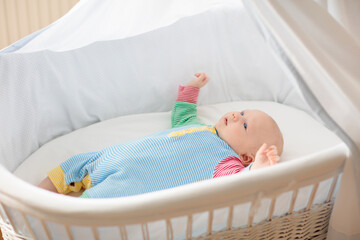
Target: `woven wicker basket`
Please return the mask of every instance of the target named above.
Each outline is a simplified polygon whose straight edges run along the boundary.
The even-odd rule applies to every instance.
[[[258,240],[281,239],[326,239],[328,225],[333,205],[333,201],[331,201],[326,203],[313,205],[309,210],[304,209],[281,216],[260,222],[251,227],[230,228],[219,231],[214,231],[208,234],[193,238],[190,233],[186,238],[189,239],[218,240],[227,240],[254,239]],[[4,220],[0,218],[0,224],[3,234],[4,239],[14,240],[27,239],[33,239],[16,232],[9,222],[4,222]],[[167,239],[173,239],[173,234],[172,229],[169,229]],[[143,231],[143,235],[144,239],[148,239],[147,227]],[[126,235],[122,234],[122,239],[128,239]],[[98,235],[94,239],[100,239]]]

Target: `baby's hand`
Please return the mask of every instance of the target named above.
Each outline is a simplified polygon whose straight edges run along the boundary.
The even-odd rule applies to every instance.
[[[194,87],[201,88],[207,84],[210,79],[205,73],[198,73],[194,74],[196,78],[194,79],[193,79],[186,84],[186,86],[190,86]]]
[[[280,158],[278,154],[276,146],[273,145],[268,148],[267,149],[267,145],[264,143],[259,149],[256,154],[254,163],[253,164],[251,167],[251,170],[257,169],[273,165],[277,164]]]

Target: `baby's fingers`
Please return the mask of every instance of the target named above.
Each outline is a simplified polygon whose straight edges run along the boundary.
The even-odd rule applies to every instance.
[[[266,150],[267,156],[278,155],[278,152],[276,146],[273,145],[271,146]]]
[[[269,157],[269,159],[270,165],[274,165],[278,163],[280,159],[281,158],[277,155],[275,156],[273,156]]]
[[[205,74],[204,80],[203,78],[202,80],[203,84],[205,84],[209,82],[210,78]]]
[[[271,165],[277,164],[277,162],[278,162],[280,158],[278,154],[278,152],[276,146],[273,145],[269,147],[266,151],[266,155],[268,158],[270,166]]]
[[[267,148],[267,144],[265,143],[258,149],[257,154],[265,155],[266,153]]]
[[[206,79],[206,77],[205,73],[199,73],[195,74],[195,75],[198,79],[202,81],[202,80]]]

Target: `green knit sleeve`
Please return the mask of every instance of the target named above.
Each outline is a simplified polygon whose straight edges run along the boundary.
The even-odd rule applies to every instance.
[[[172,128],[174,128],[189,125],[206,125],[202,123],[197,119],[197,105],[193,103],[184,102],[176,101],[173,108],[171,116]]]

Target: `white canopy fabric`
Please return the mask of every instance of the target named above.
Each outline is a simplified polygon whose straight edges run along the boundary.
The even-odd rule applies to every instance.
[[[360,95],[360,45],[354,37],[332,18],[330,14],[313,1],[302,1],[262,0],[246,1],[246,10],[240,1],[164,1],[150,1],[82,0],[66,15],[50,26],[6,49],[0,55],[0,115],[5,117],[0,119],[1,142],[0,155],[5,161],[5,167],[12,171],[30,154],[51,139],[92,123],[117,116],[145,112],[168,111],[175,97],[177,84],[186,82],[194,72],[207,72],[212,79],[199,104],[206,104],[239,100],[269,100],[283,103],[306,111],[324,123],[344,140],[352,151],[346,165],[334,209],[329,230],[329,239],[360,239],[360,154]],[[199,25],[189,24],[189,18],[197,18]]]
[[[174,0],[170,1],[165,0],[155,1],[144,1],[140,0],[128,1],[107,0],[100,4],[97,0],[81,1],[67,14],[56,23],[44,33],[17,51],[20,52],[32,52],[44,50],[61,51],[66,51],[82,47],[96,42],[127,38],[151,31],[171,24],[182,18],[203,12],[214,6],[219,5],[236,4],[237,0],[214,0],[190,1],[192,0],[178,1]]]
[[[360,9],[360,1],[346,0],[339,1],[337,0],[314,0],[318,3],[332,15],[349,33],[351,35],[360,43],[360,13],[359,15]]]

